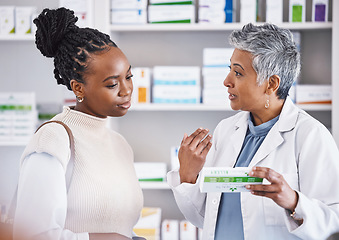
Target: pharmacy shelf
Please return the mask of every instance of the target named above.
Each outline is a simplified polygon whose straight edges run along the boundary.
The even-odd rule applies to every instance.
[[[332,109],[332,105],[330,104],[297,104],[298,107],[306,111],[331,111]]]
[[[244,24],[240,23],[213,24],[202,24],[196,23],[194,24],[151,24],[129,25],[125,24],[119,25],[110,25],[110,30],[113,32],[132,32],[145,31],[143,32],[152,31],[180,31],[231,31],[242,28]],[[286,28],[293,30],[307,30],[332,29],[332,22],[319,23],[315,22],[295,23],[291,23],[285,22],[277,25],[281,27]],[[11,34],[9,35],[0,35],[0,41],[33,41],[35,38],[34,34],[21,35]],[[257,24],[262,24],[261,22]]]
[[[161,189],[170,189],[169,184],[168,186],[167,182],[139,182],[142,189],[148,189],[152,190],[152,189],[156,190]]]
[[[193,23],[191,24],[149,24],[129,25],[125,24],[119,25],[110,25],[110,30],[113,32],[121,32],[150,31],[167,31],[165,32],[172,31],[231,31],[243,28],[244,23],[236,23],[214,24],[205,24]],[[292,30],[308,30],[312,31],[322,29],[332,29],[332,22],[326,22],[322,23],[316,22],[294,23],[284,22],[276,25]],[[264,24],[262,23],[255,23],[258,24]]]
[[[150,103],[150,104],[133,104],[130,110],[133,111],[233,111],[230,107],[225,104],[226,105],[218,105],[196,104],[155,104]],[[331,111],[332,109],[332,105],[330,104],[297,104],[297,106],[306,111]]]
[[[0,35],[0,41],[33,41],[35,38],[34,34],[20,35],[10,34],[12,35]]]

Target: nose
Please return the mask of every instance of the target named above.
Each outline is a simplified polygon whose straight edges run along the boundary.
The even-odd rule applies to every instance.
[[[120,97],[124,97],[130,95],[132,93],[133,87],[132,82],[130,79],[129,81],[125,80],[120,83],[120,88],[119,95]]]
[[[225,79],[223,83],[225,87],[226,86],[227,88],[231,88],[233,85],[231,81],[231,77],[229,72]]]

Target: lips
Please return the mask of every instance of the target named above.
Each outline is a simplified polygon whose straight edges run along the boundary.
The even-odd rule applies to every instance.
[[[128,109],[131,107],[131,101],[127,101],[127,102],[117,105],[117,106],[121,108]]]
[[[229,98],[230,100],[234,100],[236,97],[237,96],[231,93],[229,93]]]

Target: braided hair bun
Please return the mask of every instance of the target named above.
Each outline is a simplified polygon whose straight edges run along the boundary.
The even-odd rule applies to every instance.
[[[36,46],[45,57],[54,57],[54,76],[58,84],[65,85],[70,91],[71,89],[70,81],[74,79],[79,82],[84,82],[84,76],[89,67],[91,58],[90,55],[107,49],[111,47],[117,47],[115,43],[111,41],[110,36],[95,29],[89,28],[80,28],[74,24],[79,20],[75,15],[73,11],[62,7],[54,10],[44,9],[42,12],[33,22],[37,25],[36,38]]]
[[[44,9],[38,17],[33,21],[37,27],[36,36],[36,40],[35,42],[37,47],[44,56],[49,57],[55,57],[60,43],[68,32],[77,31],[78,27],[74,24],[77,22],[78,18],[74,15],[74,11],[67,9],[62,7],[54,10]]]

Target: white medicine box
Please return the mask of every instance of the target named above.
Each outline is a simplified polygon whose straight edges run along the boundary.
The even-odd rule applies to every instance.
[[[15,32],[15,16],[14,11],[15,13],[15,7],[13,6],[0,6],[0,33],[1,35],[5,35],[14,34]]]
[[[22,35],[26,34],[30,34],[32,33],[33,21],[32,17],[36,15],[36,8],[34,7],[16,7],[15,12],[15,33],[18,34]]]

